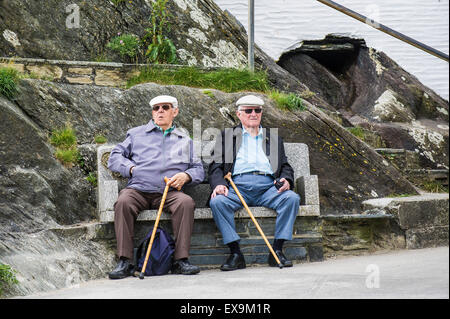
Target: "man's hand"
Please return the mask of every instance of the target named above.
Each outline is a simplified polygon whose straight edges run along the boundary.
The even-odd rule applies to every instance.
[[[174,176],[170,178],[168,183],[166,184],[178,190],[180,190],[183,186],[183,185],[191,180],[191,177],[186,173],[182,172],[174,175]]]
[[[280,181],[283,182],[283,186],[278,189],[278,193],[280,193],[290,189],[290,185],[288,181],[284,178],[281,178]],[[276,181],[276,179],[274,182],[275,185]]]
[[[228,188],[224,185],[220,185],[216,186],[211,196],[212,199],[218,195],[223,195],[227,196],[228,194]]]

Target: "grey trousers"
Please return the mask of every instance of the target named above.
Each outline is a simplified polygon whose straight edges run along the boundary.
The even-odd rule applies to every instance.
[[[115,215],[114,220],[115,231],[117,243],[117,253],[119,257],[133,258],[133,250],[134,224],[140,212],[147,209],[158,209],[162,198],[162,194],[156,193],[147,193],[129,188],[125,188],[120,192],[117,200],[114,206]],[[188,258],[190,246],[191,236],[193,228],[195,203],[191,197],[179,191],[174,190],[168,192],[164,206],[164,211],[171,213],[172,228],[175,242],[175,250],[174,259]]]

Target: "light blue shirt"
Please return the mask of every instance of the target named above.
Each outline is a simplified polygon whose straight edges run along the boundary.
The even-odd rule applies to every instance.
[[[257,171],[264,172],[269,174],[273,174],[273,172],[269,161],[263,150],[263,131],[261,126],[260,126],[258,135],[254,137],[250,135],[250,134],[243,126],[242,143],[236,157],[233,173],[233,175],[239,174],[247,172]]]

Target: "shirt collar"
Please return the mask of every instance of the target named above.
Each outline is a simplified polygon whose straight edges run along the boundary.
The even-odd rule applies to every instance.
[[[182,137],[187,136],[184,131],[179,129],[173,124],[172,127],[171,127],[164,132],[164,136],[165,135],[169,133],[172,133]],[[155,123],[154,123],[153,119],[147,124],[146,128],[146,132],[150,132],[155,129],[158,129],[162,131],[161,127],[160,127]]]
[[[262,137],[263,133],[263,129],[261,124],[259,127],[259,128],[258,132],[257,137],[261,137],[260,136]],[[247,134],[250,135],[250,133],[246,130],[244,126],[242,126],[243,134]]]

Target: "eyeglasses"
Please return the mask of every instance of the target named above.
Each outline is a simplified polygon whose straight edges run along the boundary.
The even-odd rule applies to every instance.
[[[152,110],[156,112],[159,111],[160,107],[164,110],[166,111],[170,109],[172,106],[168,104],[163,104],[165,105],[154,105],[152,108]]]
[[[239,110],[245,112],[247,114],[251,114],[254,110],[256,114],[258,114],[262,112],[262,108],[251,108],[249,109]]]

